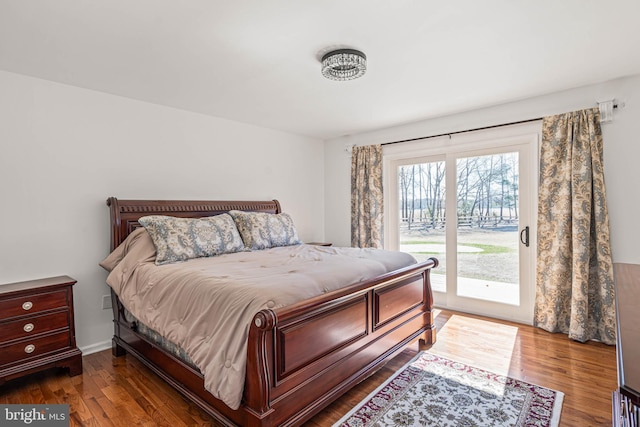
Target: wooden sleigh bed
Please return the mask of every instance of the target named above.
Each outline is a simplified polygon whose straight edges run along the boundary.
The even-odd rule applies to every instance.
[[[240,409],[233,410],[204,389],[203,375],[196,369],[138,332],[135,324],[129,320],[117,295],[112,291],[114,321],[113,356],[131,354],[223,425],[234,426],[294,426],[302,424],[352,387],[379,369],[387,360],[418,339],[422,345],[431,345],[435,339],[432,311],[432,293],[429,278],[430,269],[437,266],[436,258],[360,282],[284,308],[262,310],[256,313],[250,326],[244,392]],[[138,218],[148,215],[162,215],[193,218],[213,216],[233,210],[275,213],[282,212],[278,201],[199,201],[121,200],[112,197],[107,200],[111,219],[111,250],[121,244],[132,231],[139,227]]]

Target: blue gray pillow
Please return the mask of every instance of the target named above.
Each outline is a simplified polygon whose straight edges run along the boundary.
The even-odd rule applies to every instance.
[[[274,247],[296,245],[302,243],[299,238],[292,219],[287,213],[274,214],[262,212],[249,212],[233,210],[228,212],[234,220],[246,248],[250,250],[258,250]]]
[[[208,257],[228,253],[238,252],[244,250],[244,244],[232,217],[226,213],[211,217],[199,218],[184,218],[156,215],[141,217],[138,222],[147,230],[153,241],[157,252],[155,264],[159,265],[203,257]]]

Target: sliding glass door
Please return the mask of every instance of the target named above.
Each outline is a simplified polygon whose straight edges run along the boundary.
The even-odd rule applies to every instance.
[[[456,182],[457,186],[456,217],[457,292],[456,296],[519,306],[520,299],[519,232],[520,213],[519,204],[520,197],[519,178],[519,155],[518,151],[495,154],[458,158],[456,162]],[[526,231],[527,225],[521,224]]]
[[[464,150],[421,157],[412,157],[394,160],[389,163],[394,195],[389,207],[396,212],[389,218],[397,218],[389,226],[395,228],[389,248],[412,253],[419,261],[435,256],[440,262],[440,266],[432,271],[432,285],[436,305],[468,312],[530,323],[532,319],[533,299],[533,267],[535,252],[532,248],[533,232],[533,215],[532,148],[530,143],[485,148],[471,151]]]

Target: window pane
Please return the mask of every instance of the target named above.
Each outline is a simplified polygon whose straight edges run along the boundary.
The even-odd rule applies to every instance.
[[[445,227],[445,165],[444,161],[399,166],[398,171],[399,195],[399,220],[400,250],[412,254],[419,262],[424,261],[431,257],[436,257],[439,261],[439,267],[431,271],[431,282],[433,291],[446,292]]]
[[[457,159],[457,253],[458,257],[457,286],[457,295],[514,305],[518,305],[520,300],[519,273],[518,233],[519,199],[518,153],[504,153],[493,155],[463,158]]]

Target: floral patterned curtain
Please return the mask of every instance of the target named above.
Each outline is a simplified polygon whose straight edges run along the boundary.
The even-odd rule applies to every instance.
[[[594,108],[544,118],[541,150],[538,213],[538,228],[537,283],[534,322],[536,326],[551,332],[560,332],[568,334],[570,338],[582,342],[594,339],[610,344],[615,344],[615,313],[613,267],[611,255],[609,221],[605,192],[603,168],[603,141],[598,108]]]
[[[367,146],[353,146],[351,172],[351,246],[356,247],[383,248],[383,203],[382,180],[382,145],[371,145]]]

